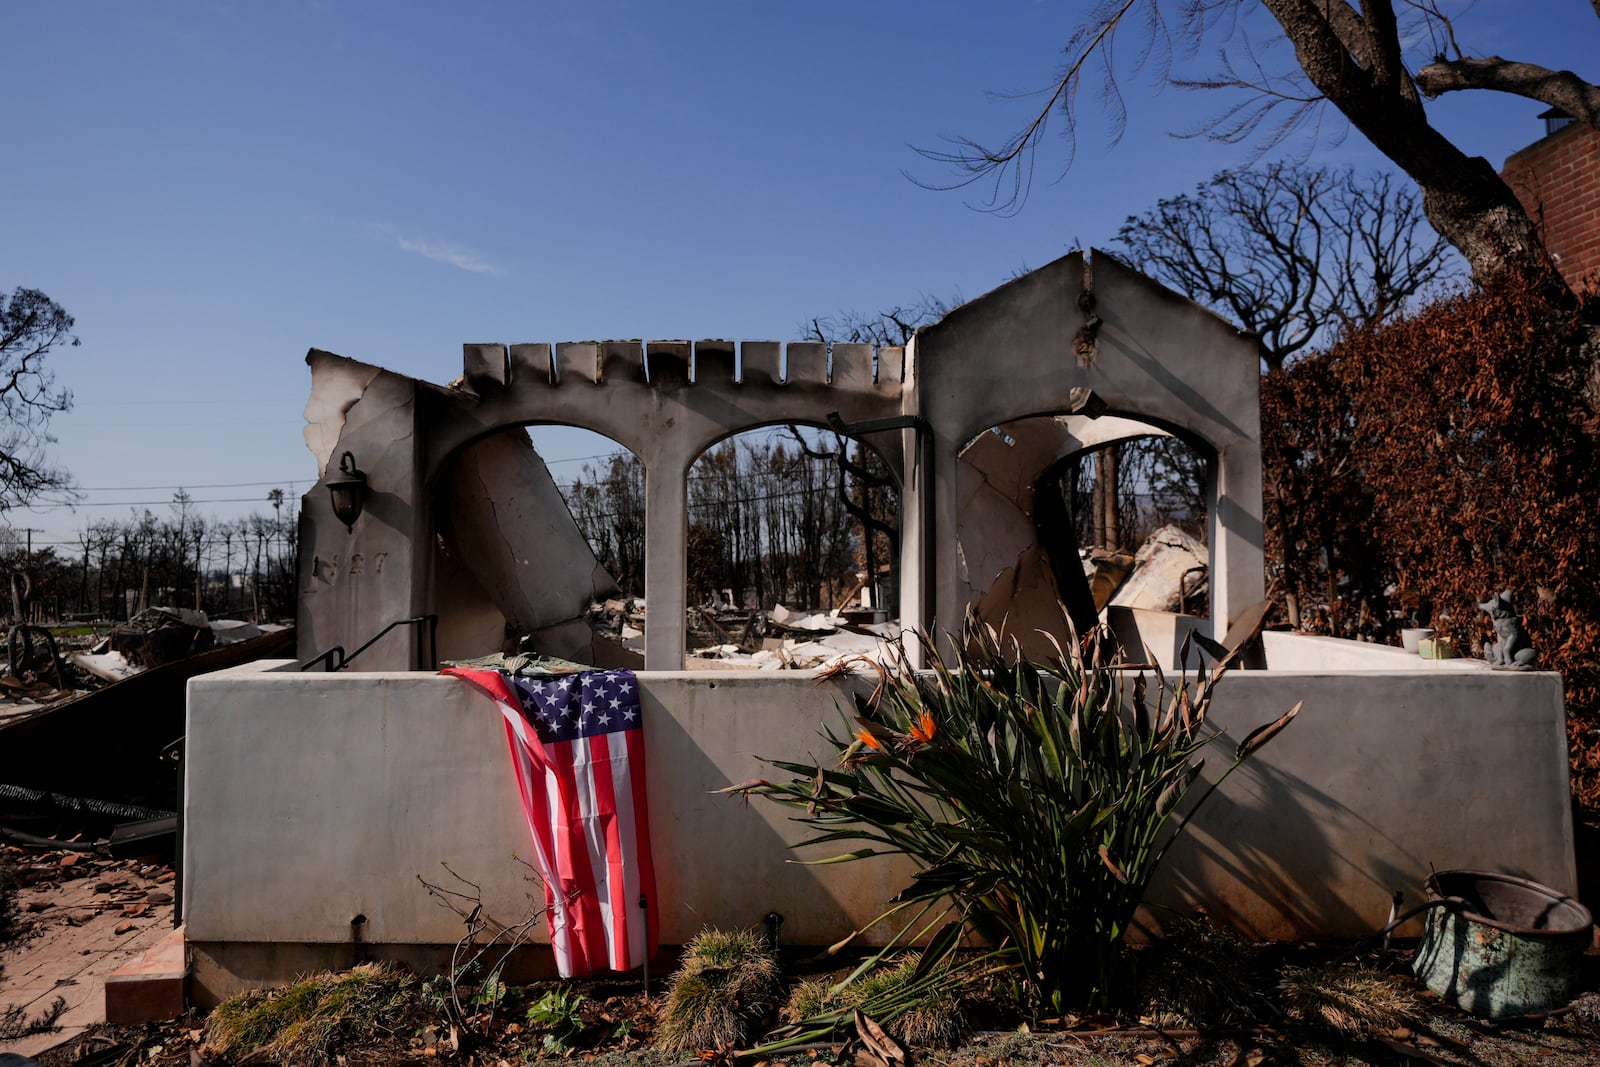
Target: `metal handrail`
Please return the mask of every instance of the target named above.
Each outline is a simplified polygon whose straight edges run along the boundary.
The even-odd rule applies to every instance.
[[[345,669],[362,653],[398,627],[427,624],[428,654],[428,670],[436,670],[438,665],[437,644],[438,615],[432,613],[393,621],[382,630],[347,656],[342,646],[336,645],[301,664],[298,669],[303,672],[326,660],[329,673]]]
[[[298,670],[304,672],[320,662],[328,661],[328,672],[338,671],[345,661],[343,646],[335,645],[311,659],[299,665]]]

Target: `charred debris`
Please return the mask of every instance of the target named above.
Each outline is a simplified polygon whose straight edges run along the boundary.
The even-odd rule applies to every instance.
[[[208,619],[202,612],[157,607],[139,611],[123,624],[52,627],[15,623],[8,628],[5,659],[0,675],[0,838],[24,847],[59,848],[65,843],[120,855],[170,848],[176,825],[186,684],[190,677],[260,659],[293,655],[293,626]]]

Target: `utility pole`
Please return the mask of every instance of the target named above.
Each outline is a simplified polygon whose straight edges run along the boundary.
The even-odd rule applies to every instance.
[[[41,529],[35,528],[20,528],[10,527],[15,532],[20,532],[26,535],[26,557],[31,560],[32,552],[32,534],[36,532],[45,532]]]

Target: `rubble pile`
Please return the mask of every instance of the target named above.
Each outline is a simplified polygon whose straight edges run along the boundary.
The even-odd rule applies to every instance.
[[[190,610],[155,607],[136,613],[125,623],[111,628],[108,651],[120,653],[131,663],[143,667],[151,667],[199,653],[213,646],[214,638],[204,613]]]
[[[0,724],[30,715],[42,707],[102,686],[104,675],[79,663],[79,657],[89,656],[92,662],[94,650],[105,651],[104,639],[91,634],[83,637],[62,637],[53,639],[57,650],[52,662],[46,663],[37,658],[14,665],[8,661],[0,661]]]
[[[727,608],[703,608],[691,610],[691,635],[698,635],[693,624],[695,614],[726,638],[743,615],[749,618],[738,628],[739,640],[723,640],[692,648],[685,665],[687,669],[825,670],[857,657],[884,662],[901,635],[899,624],[890,622],[859,624],[849,621],[845,612],[797,613],[778,603],[770,612],[735,612]]]
[[[885,612],[842,610],[802,612],[777,603],[768,612],[718,596],[688,609],[686,670],[825,670],[854,658],[887,663],[902,638],[900,622],[885,619]],[[1149,536],[1136,553],[1099,549],[1080,552],[1097,611],[1112,606],[1196,614],[1204,612],[1208,583],[1208,552],[1204,544],[1175,525],[1166,525]],[[595,633],[635,652],[643,652],[647,613],[644,598],[622,597],[592,603],[586,616]]]
[[[646,606],[646,601],[641,597],[624,597],[611,599],[591,604],[587,616],[590,626],[597,635],[614,641],[628,649],[642,653]]]
[[[286,629],[284,625],[228,619],[211,621],[202,611],[157,607],[138,612],[126,623],[112,627],[107,635],[59,636],[54,639],[59,648],[60,680],[65,684],[57,686],[55,670],[40,669],[36,663],[15,671],[9,663],[0,662],[0,716],[87,692],[130,678],[149,668],[182,659],[213,648],[237,644]]]
[[[736,606],[721,598],[687,609],[688,646],[685,670],[799,670],[824,669],[856,656],[882,661],[887,655],[887,647],[900,639],[900,626],[894,622],[855,622],[862,613],[843,611],[802,613],[778,604],[769,611]],[[617,641],[630,650],[642,651],[647,615],[643,598],[629,597],[592,603],[587,617],[597,635]]]

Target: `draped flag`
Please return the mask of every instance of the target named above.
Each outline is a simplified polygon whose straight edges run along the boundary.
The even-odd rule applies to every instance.
[[[646,807],[642,721],[637,681],[632,671],[585,671],[540,678],[513,676],[498,671],[453,667],[443,671],[473,683],[493,697],[501,708],[522,804],[533,839],[538,866],[545,882],[551,943],[561,977],[584,977],[604,969],[627,971],[645,963],[657,944],[655,892]]]

